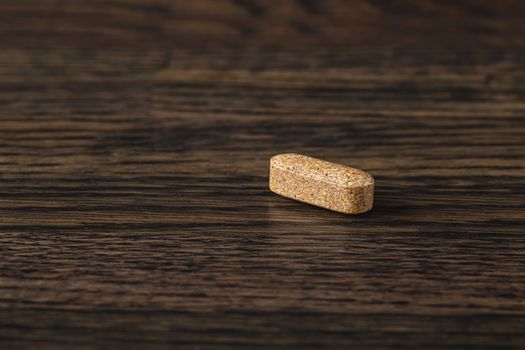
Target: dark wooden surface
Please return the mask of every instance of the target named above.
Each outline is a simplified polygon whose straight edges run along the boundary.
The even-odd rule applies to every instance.
[[[419,348],[525,348],[525,86],[524,7],[522,1],[400,1],[393,4],[381,1],[52,1],[0,1],[0,349],[139,348]],[[358,216],[345,216],[277,197],[267,190],[268,159],[279,152],[298,152],[368,170],[376,179],[376,204],[372,212]]]

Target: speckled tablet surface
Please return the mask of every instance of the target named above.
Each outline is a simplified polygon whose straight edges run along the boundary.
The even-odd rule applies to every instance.
[[[269,185],[271,191],[282,196],[342,213],[349,214],[357,214],[366,212],[372,209],[373,205],[374,185],[374,180],[371,175],[361,170],[298,154],[289,153],[273,156],[270,161],[270,174]]]

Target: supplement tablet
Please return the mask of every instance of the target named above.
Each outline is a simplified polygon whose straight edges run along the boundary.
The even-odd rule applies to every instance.
[[[270,173],[269,186],[271,191],[282,196],[342,213],[349,214],[356,214],[363,213],[373,208],[374,178],[369,174],[360,170],[302,155],[289,153],[276,155],[270,159]]]

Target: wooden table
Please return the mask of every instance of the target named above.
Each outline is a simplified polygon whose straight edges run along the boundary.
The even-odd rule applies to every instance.
[[[360,1],[116,1],[0,1],[0,349],[167,348],[395,348],[525,348],[525,94],[525,6],[522,1],[400,2]],[[278,197],[267,190],[269,157],[280,152],[298,152],[366,170],[376,176],[376,207],[366,215],[345,216]]]

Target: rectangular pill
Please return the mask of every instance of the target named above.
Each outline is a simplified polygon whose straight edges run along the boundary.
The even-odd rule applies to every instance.
[[[363,213],[373,208],[374,180],[370,174],[360,170],[298,154],[289,153],[276,155],[270,159],[270,173],[269,186],[271,191],[282,196],[342,213],[349,214],[356,214]]]

